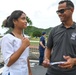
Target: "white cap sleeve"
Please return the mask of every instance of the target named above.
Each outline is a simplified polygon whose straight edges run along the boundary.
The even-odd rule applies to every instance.
[[[7,64],[10,58],[10,57],[14,52],[13,46],[13,42],[11,41],[12,40],[7,37],[3,37],[2,39],[1,46],[1,52],[2,52],[5,64]]]

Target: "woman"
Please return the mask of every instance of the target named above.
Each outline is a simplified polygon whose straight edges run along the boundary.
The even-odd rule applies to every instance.
[[[24,30],[27,26],[26,15],[23,11],[19,10],[15,10],[17,11],[13,11],[9,17],[8,16],[5,22],[5,27],[9,27],[13,28],[12,32],[5,35],[2,39],[1,45],[1,49],[3,56],[5,65],[4,68],[2,75],[32,75],[30,67],[29,58],[28,60],[29,51],[29,47],[30,43],[28,38],[24,37],[23,32],[22,34],[23,28]]]

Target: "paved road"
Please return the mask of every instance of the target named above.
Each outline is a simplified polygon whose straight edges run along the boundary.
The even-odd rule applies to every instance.
[[[31,68],[33,75],[45,75],[45,74],[47,70],[47,68],[45,68],[42,66],[37,65],[39,64],[38,61],[31,61]]]
[[[45,75],[47,69],[41,66],[39,66],[35,65],[32,69],[32,71],[33,75]]]

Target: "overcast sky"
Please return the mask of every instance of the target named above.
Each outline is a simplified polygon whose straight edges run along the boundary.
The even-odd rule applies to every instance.
[[[1,0],[0,3],[0,25],[1,25],[3,20],[8,16],[10,15],[12,11],[16,10],[20,10],[24,11],[27,15],[32,21],[33,22],[33,26],[40,28],[44,28],[45,29],[51,27],[58,26],[56,25],[60,24],[60,20],[57,14],[56,13],[57,8],[58,6],[58,2],[61,0]],[[76,8],[73,15],[73,18],[75,22],[76,20]],[[1,29],[1,28],[0,26],[0,31],[2,34],[5,30],[6,29]],[[76,4],[76,0],[72,0],[74,4],[75,6]]]

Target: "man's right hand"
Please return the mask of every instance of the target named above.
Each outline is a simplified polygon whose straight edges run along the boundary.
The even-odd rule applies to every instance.
[[[50,66],[50,60],[48,59],[44,59],[43,64],[44,67],[46,68]]]

